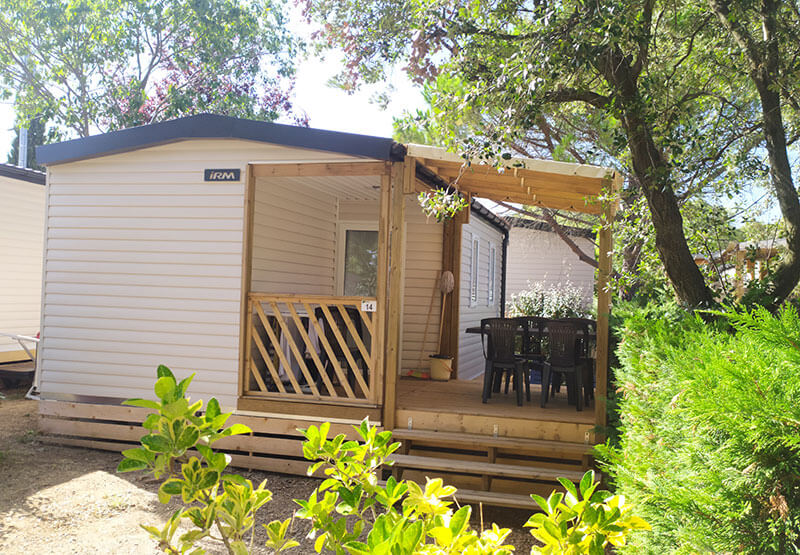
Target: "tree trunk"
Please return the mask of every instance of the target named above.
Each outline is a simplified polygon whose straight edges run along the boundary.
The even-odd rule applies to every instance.
[[[668,276],[680,300],[693,307],[711,306],[715,302],[702,274],[689,250],[685,237],[682,218],[674,192],[666,175],[669,170],[660,152],[654,143],[648,130],[637,116],[631,117],[626,114],[624,121],[630,144],[633,167],[640,183],[650,210],[655,231],[655,245]]]
[[[709,6],[716,14],[720,22],[746,54],[749,65],[749,74],[758,92],[762,110],[763,130],[770,168],[770,181],[779,203],[786,229],[788,253],[774,274],[773,302],[777,304],[783,301],[792,291],[800,280],[800,200],[794,185],[787,151],[786,132],[782,119],[781,97],[778,86],[780,75],[781,55],[778,36],[778,13],[782,4],[776,0],[762,0],[759,4],[763,41],[758,41],[732,12],[730,2],[723,0],[709,0]]]
[[[626,58],[615,52],[608,52],[601,63],[601,69],[606,79],[617,91],[620,104],[623,128],[625,129],[631,154],[633,169],[649,207],[655,232],[655,245],[670,281],[680,301],[692,307],[707,307],[715,304],[714,298],[688,247],[684,233],[682,217],[672,185],[670,170],[663,154],[655,144],[651,128],[644,114],[644,104],[638,91],[637,77]]]
[[[787,152],[786,135],[782,119],[780,94],[774,89],[775,85],[772,81],[759,79],[756,83],[761,102],[765,137],[770,169],[769,174],[783,217],[786,229],[788,252],[775,272],[773,293],[776,304],[787,298],[800,280],[800,201],[793,183],[790,163]]]

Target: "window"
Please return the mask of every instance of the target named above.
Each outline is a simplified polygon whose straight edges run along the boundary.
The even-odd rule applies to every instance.
[[[495,301],[495,291],[496,269],[496,248],[495,244],[491,243],[489,245],[489,262],[487,286],[488,289],[487,294],[487,306],[493,306]]]
[[[337,264],[338,268],[338,293],[345,296],[375,297],[377,284],[378,232],[371,224],[355,224],[340,224],[339,232]]]
[[[478,266],[479,258],[479,238],[474,236],[472,237],[472,247],[470,271],[470,299],[469,306],[476,306],[478,299],[478,282],[479,264]]]

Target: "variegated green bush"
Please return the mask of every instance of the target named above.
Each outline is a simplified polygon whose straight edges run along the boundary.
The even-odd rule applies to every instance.
[[[303,456],[310,461],[309,475],[321,473],[325,478],[306,500],[294,500],[299,505],[293,517],[266,523],[266,547],[277,554],[300,545],[290,534],[293,518],[309,520],[316,552],[356,555],[378,554],[397,555],[428,554],[509,555],[515,548],[505,542],[511,530],[494,525],[478,531],[469,526],[473,508],[455,503],[456,487],[445,485],[441,479],[428,479],[424,486],[409,480],[380,482],[378,476],[400,444],[392,441],[391,431],[380,431],[365,419],[355,430],[359,440],[349,440],[343,433],[329,438],[330,423],[304,429]],[[155,390],[159,401],[132,399],[125,404],[156,410],[142,424],[148,433],[141,438],[141,447],[125,450],[117,471],[146,471],[162,481],[157,495],[164,504],[179,496],[184,506],[173,513],[163,527],[143,526],[158,543],[160,549],[168,554],[205,553],[199,542],[219,542],[230,555],[249,554],[253,546],[257,511],[273,497],[264,482],[255,487],[249,479],[227,472],[230,456],[212,449],[213,442],[226,437],[251,431],[240,423],[224,428],[231,413],[222,413],[217,400],[211,399],[201,415],[203,401],[191,403],[185,394],[192,377],[177,382],[170,369],[160,365]],[[606,545],[622,545],[630,531],[646,527],[619,498],[598,490],[591,472],[580,483],[580,495],[572,482],[561,480],[567,493],[554,493],[548,500],[532,496],[545,512],[530,518],[532,533],[544,546],[533,548],[532,553],[602,553]]]

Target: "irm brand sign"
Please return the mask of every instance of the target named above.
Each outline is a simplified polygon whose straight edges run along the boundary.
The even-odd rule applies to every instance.
[[[204,181],[240,181],[240,169],[236,168],[237,169],[205,169],[204,174]]]

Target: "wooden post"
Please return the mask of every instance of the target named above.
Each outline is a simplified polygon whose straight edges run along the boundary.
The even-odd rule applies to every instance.
[[[404,179],[409,177],[409,172],[405,172],[405,163],[395,162],[392,167],[389,183],[390,195],[389,228],[389,280],[388,285],[385,361],[385,385],[383,427],[390,430],[395,427],[396,387],[400,366],[402,331],[403,294],[405,282],[404,275],[405,264],[404,257],[405,189]]]
[[[745,290],[744,279],[746,250],[740,250],[737,244],[735,275],[734,279],[735,281],[735,296],[737,300],[743,297]]]
[[[385,357],[387,311],[388,307],[389,251],[391,188],[390,166],[387,165],[385,173],[381,177],[380,206],[378,232],[378,258],[377,262],[376,311],[373,322],[373,351],[375,359],[374,372],[374,390],[377,395],[385,397],[384,387],[386,371],[386,355]],[[383,404],[384,399],[379,397],[375,400],[379,404]],[[385,423],[385,408],[381,424]]]
[[[453,357],[453,372],[451,376],[454,380],[458,375],[459,305],[460,293],[461,233],[462,225],[453,218],[444,222],[442,252],[442,271],[449,271],[453,273],[454,279],[454,290],[450,293],[445,309],[443,323],[444,331],[442,338],[441,354]]]
[[[252,165],[247,165],[246,180],[244,186],[243,237],[241,275],[240,310],[239,375],[239,382],[238,393],[241,398],[244,394],[248,380],[248,370],[247,366],[249,362],[251,317],[251,308],[248,300],[251,287],[252,272],[253,228],[255,197],[255,178]]]
[[[596,364],[595,424],[599,427],[605,427],[607,423],[608,370],[609,348],[609,319],[611,307],[611,295],[608,286],[608,280],[612,270],[613,256],[613,242],[612,225],[616,213],[617,199],[612,199],[603,211],[603,225],[600,230],[598,239],[599,247],[598,273],[597,284],[597,317]],[[618,192],[622,185],[622,177],[618,172],[610,182],[612,194]],[[596,434],[595,441],[602,441],[601,434]]]

